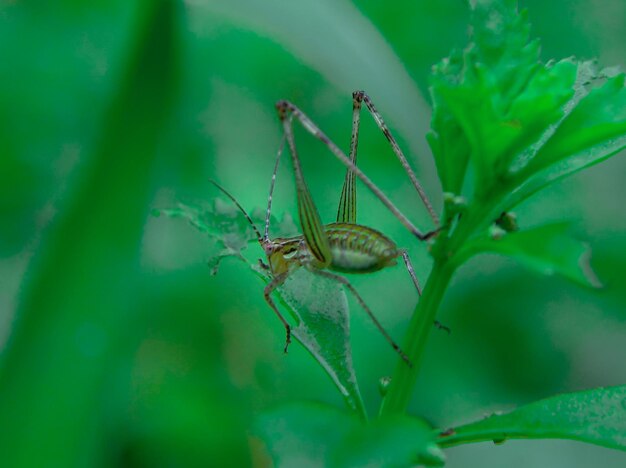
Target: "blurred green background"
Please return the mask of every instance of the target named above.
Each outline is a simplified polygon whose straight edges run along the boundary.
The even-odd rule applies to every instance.
[[[207,179],[216,178],[249,209],[264,206],[280,131],[272,104],[287,98],[304,110],[343,148],[349,147],[351,91],[365,88],[389,123],[437,206],[441,206],[440,188],[424,136],[428,128],[427,77],[431,65],[467,41],[468,9],[462,0],[421,1],[230,1],[44,2],[0,0],[0,458],[1,466],[262,466],[268,463],[261,444],[248,431],[256,413],[283,400],[307,399],[344,404],[327,376],[297,344],[282,355],[283,329],[263,300],[262,285],[243,264],[226,259],[218,276],[212,277],[206,265],[216,247],[184,221],[149,217],[149,209],[210,200],[218,195]],[[626,160],[623,154],[540,193],[517,211],[522,227],[548,220],[571,219],[578,235],[593,245],[593,265],[606,288],[591,292],[558,278],[542,278],[498,256],[474,259],[458,273],[438,318],[453,329],[451,335],[434,330],[411,410],[443,428],[559,392],[626,383],[625,313],[626,217],[624,211]],[[626,4],[625,0],[522,1],[529,10],[534,34],[543,41],[543,58],[598,57],[602,65],[626,65]],[[566,467],[625,466],[626,454],[566,441],[514,441],[497,447],[487,443],[448,450],[449,467]],[[363,118],[359,164],[419,226],[428,226],[427,216],[385,140],[368,117]],[[400,267],[352,280],[392,334],[400,339],[417,297],[405,271]],[[373,413],[379,403],[377,381],[391,372],[396,356],[366,317],[353,306],[352,337],[356,368],[368,408]],[[323,219],[333,220],[345,170],[301,130],[297,134],[306,176]],[[360,189],[360,222],[381,230],[409,250],[421,279],[429,272],[428,254],[371,195]],[[296,215],[292,176],[287,163],[279,171],[274,213]]]

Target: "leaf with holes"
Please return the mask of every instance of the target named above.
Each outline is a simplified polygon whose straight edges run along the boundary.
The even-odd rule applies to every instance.
[[[348,407],[365,417],[365,411],[353,366],[350,342],[349,311],[345,293],[338,283],[311,274],[304,269],[300,269],[292,274],[285,283],[274,292],[279,298],[282,306],[296,322],[292,334],[318,362],[329,376],[344,398]],[[242,254],[248,243],[257,241],[255,234],[237,209],[218,199],[213,204],[202,207],[180,204],[178,208],[159,211],[166,215],[185,219],[223,248],[208,262],[214,274],[218,265],[224,258],[234,257],[246,263],[266,285],[271,279],[268,272]],[[293,233],[294,226],[290,217],[285,216],[281,223],[272,218],[272,224],[278,234]],[[253,220],[262,214],[255,210]]]

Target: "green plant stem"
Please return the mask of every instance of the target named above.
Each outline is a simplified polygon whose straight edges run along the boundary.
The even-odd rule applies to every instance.
[[[393,376],[386,396],[381,407],[381,415],[404,412],[409,403],[421,364],[422,357],[428,335],[432,329],[434,320],[445,291],[452,276],[454,269],[447,260],[436,260],[423,293],[410,322],[405,341],[409,345],[404,349],[413,365],[409,368],[404,361],[399,362]]]
[[[464,243],[478,230],[482,228],[491,221],[494,210],[498,206],[499,200],[494,198],[487,202],[479,203],[468,209],[450,237],[446,236],[447,232],[442,232],[433,247],[435,261],[422,295],[411,319],[406,335],[404,349],[412,363],[412,367],[407,366],[405,362],[399,361],[391,380],[388,391],[381,406],[380,414],[404,413],[410,401],[421,365],[422,357],[429,334],[433,327],[437,312],[449,283],[460,262],[455,256]]]

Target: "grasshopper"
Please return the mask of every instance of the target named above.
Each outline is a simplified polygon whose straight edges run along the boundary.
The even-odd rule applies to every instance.
[[[299,109],[288,101],[279,101],[276,106],[284,133],[276,159],[269,192],[264,231],[263,236],[251,218],[235,198],[217,183],[212,181],[239,209],[252,227],[267,259],[267,265],[260,263],[270,271],[272,278],[265,288],[264,295],[266,301],[280,319],[286,330],[285,353],[291,341],[291,327],[277,307],[271,293],[278,287],[297,269],[303,267],[314,274],[339,282],[350,291],[388,342],[407,364],[412,365],[407,356],[386,331],[357,291],[346,278],[336,273],[371,273],[396,264],[398,259],[402,259],[419,295],[421,288],[407,252],[382,233],[374,229],[357,223],[356,216],[356,191],[355,176],[359,178],[404,225],[420,240],[427,240],[438,232],[439,220],[416,176],[382,118],[367,95],[362,91],[355,91],[353,95],[353,119],[349,158]],[[412,224],[374,183],[356,166],[360,113],[363,102],[403,166],[435,224],[435,230],[424,233]],[[347,168],[335,223],[323,225],[303,175],[293,135],[293,118],[298,120],[306,130],[323,143]],[[293,165],[297,194],[298,212],[302,235],[286,238],[269,239],[269,230],[272,199],[277,171],[285,140],[288,145]]]

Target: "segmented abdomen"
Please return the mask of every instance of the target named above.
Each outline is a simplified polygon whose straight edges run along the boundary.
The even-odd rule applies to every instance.
[[[360,225],[345,223],[334,223],[325,226],[325,231],[328,237],[331,249],[332,259],[329,268],[336,271],[351,273],[366,273],[379,270],[396,263],[395,260],[399,255],[396,244],[383,234],[373,229]]]

